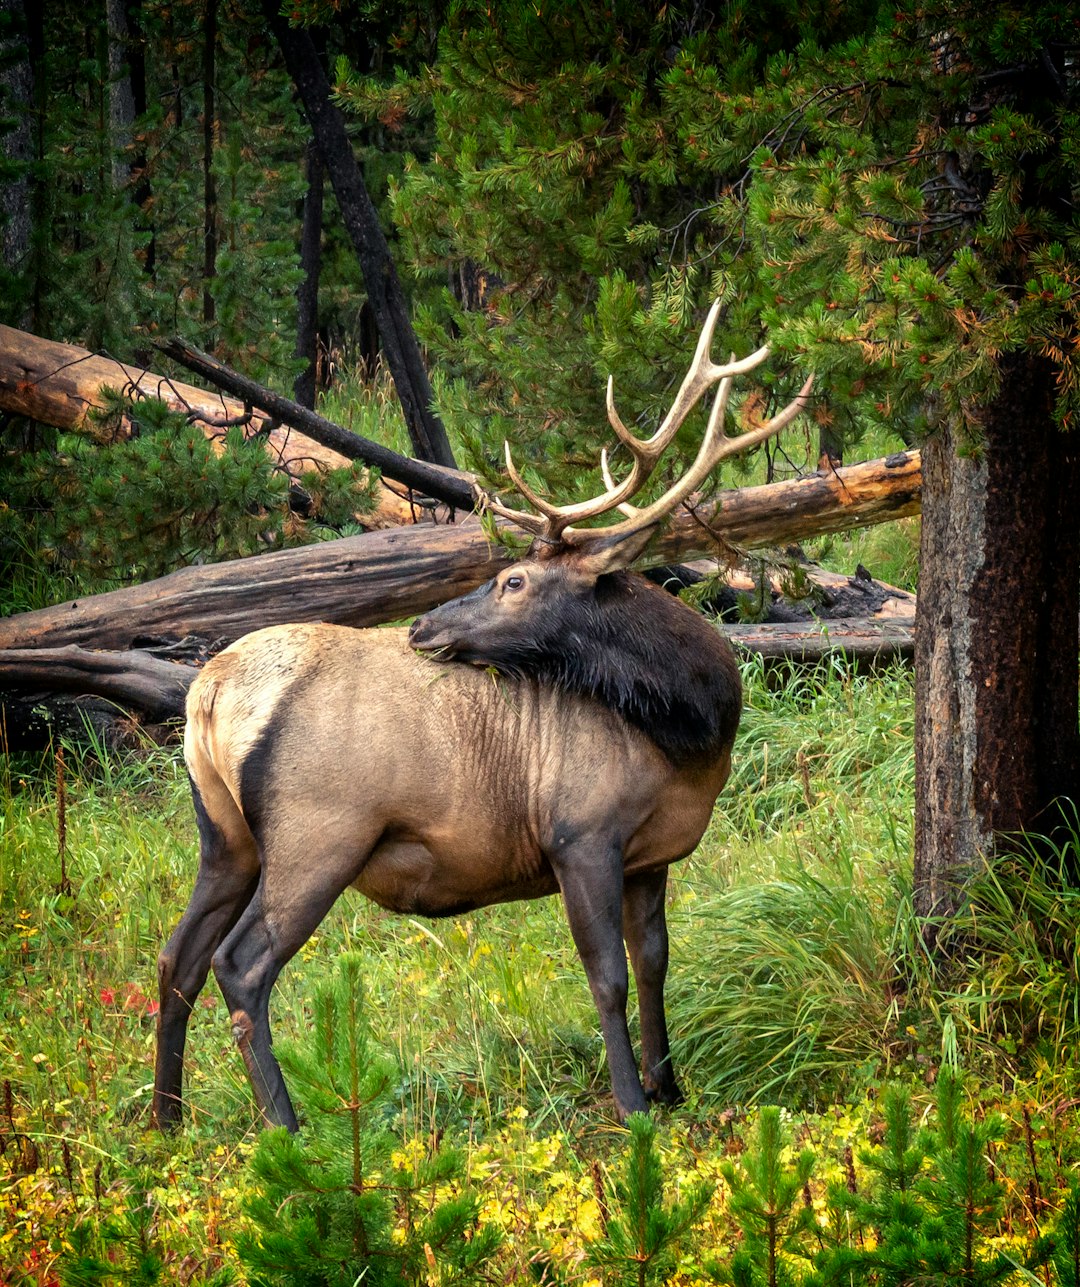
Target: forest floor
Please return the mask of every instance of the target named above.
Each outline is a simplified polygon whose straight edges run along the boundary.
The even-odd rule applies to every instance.
[[[808,1207],[824,1212],[830,1185],[849,1183],[860,1151],[881,1143],[881,1090],[892,1082],[909,1087],[916,1120],[925,1120],[943,1066],[965,1074],[972,1120],[1000,1119],[993,1162],[1005,1191],[988,1237],[1015,1246],[1018,1267],[1058,1208],[1080,1145],[1072,1120],[1077,1084],[1069,1053],[1077,1028],[1071,966],[1055,945],[1076,928],[1073,905],[1046,886],[1008,886],[1008,875],[987,872],[979,898],[980,969],[941,971],[923,953],[910,911],[912,679],[902,668],[865,678],[836,667],[777,676],[746,666],[747,699],[734,772],[700,850],[672,872],[669,1013],[686,1106],[659,1115],[664,1173],[672,1194],[704,1175],[719,1186],[679,1273],[690,1282],[707,1256],[729,1256],[742,1237],[719,1181],[724,1164],[744,1148],[762,1104],[781,1103],[789,1141],[814,1147],[817,1167],[805,1190]],[[64,1265],[98,1247],[101,1283],[122,1282],[133,1244],[149,1250],[165,1281],[245,1280],[235,1249],[256,1182],[250,1164],[260,1127],[222,1002],[211,979],[195,1008],[188,1041],[187,1125],[170,1139],[149,1130],[157,953],[186,903],[197,857],[186,779],[178,750],[155,748],[119,759],[100,749],[67,747],[59,760],[7,761],[0,780],[0,1078],[0,1283],[66,1282]],[[313,992],[344,952],[361,954],[364,1004],[375,1042],[397,1069],[384,1113],[404,1151],[451,1138],[463,1149],[465,1174],[483,1183],[483,1219],[505,1232],[498,1279],[533,1278],[541,1261],[568,1281],[589,1281],[590,1249],[606,1220],[626,1134],[614,1124],[596,1015],[557,900],[513,904],[437,923],[393,916],[347,893],[278,982],[271,1009],[278,1044],[308,1042]],[[1018,896],[1049,899],[1027,933],[1014,912]]]

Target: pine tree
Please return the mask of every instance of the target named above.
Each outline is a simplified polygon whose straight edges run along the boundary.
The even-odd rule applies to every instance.
[[[375,1046],[364,1007],[361,956],[348,953],[339,960],[335,976],[318,988],[313,1005],[313,1028],[308,1045],[281,1048],[280,1062],[289,1075],[305,1126],[299,1136],[280,1130],[263,1133],[249,1167],[253,1192],[245,1206],[254,1228],[237,1242],[242,1263],[254,1281],[264,1285],[350,1287],[359,1280],[373,1285],[438,1282],[446,1284],[474,1282],[499,1241],[497,1229],[478,1224],[479,1198],[463,1181],[461,1155],[447,1146],[402,1140],[393,1126],[392,1096],[401,1076],[396,1064]]]
[[[963,1084],[958,1076],[944,1069],[938,1083],[936,1125],[922,1130],[914,1128],[912,1098],[906,1088],[890,1087],[884,1095],[884,1140],[880,1147],[863,1151],[860,1156],[868,1181],[864,1194],[837,1189],[832,1196],[837,1210],[850,1212],[870,1236],[861,1245],[836,1247],[820,1257],[819,1266],[828,1281],[856,1281],[898,1287],[917,1282],[945,1287],[958,1282],[987,1287],[1005,1280],[1017,1266],[990,1242],[997,1230],[1003,1194],[1001,1183],[989,1174],[987,1146],[1001,1135],[1001,1123],[995,1118],[977,1121],[962,1112]]]
[[[675,1270],[678,1249],[696,1223],[702,1219],[714,1189],[708,1182],[694,1185],[676,1202],[665,1202],[662,1158],[656,1141],[657,1127],[655,1120],[644,1114],[633,1114],[627,1121],[628,1138],[621,1177],[611,1186],[609,1208],[602,1237],[589,1243],[588,1262],[601,1271],[604,1283],[635,1287],[666,1281]]]
[[[811,1150],[803,1150],[790,1168],[784,1161],[785,1142],[779,1107],[767,1106],[761,1110],[755,1134],[738,1164],[726,1162],[721,1170],[729,1189],[728,1204],[742,1234],[742,1243],[729,1264],[718,1269],[720,1279],[737,1287],[809,1287],[815,1281],[806,1234],[816,1224],[812,1207],[803,1200],[815,1164]]]

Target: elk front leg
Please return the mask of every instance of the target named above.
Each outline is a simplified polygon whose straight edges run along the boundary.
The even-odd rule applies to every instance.
[[[641,1059],[642,1077],[646,1098],[673,1105],[682,1102],[683,1097],[675,1078],[671,1059],[664,1003],[664,990],[668,961],[668,939],[665,911],[667,868],[625,879],[623,900],[623,933],[636,979],[641,1031]]]
[[[637,1111],[647,1111],[647,1102],[638,1074],[627,1027],[626,1010],[628,987],[627,961],[622,939],[623,863],[621,850],[609,843],[581,840],[562,846],[551,861],[560,886],[571,931],[581,959],[599,1015],[607,1055],[616,1113],[621,1122]]]

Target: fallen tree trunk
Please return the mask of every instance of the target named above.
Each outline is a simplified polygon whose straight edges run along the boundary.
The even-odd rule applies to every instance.
[[[220,436],[222,423],[243,418],[246,406],[239,399],[207,391],[142,368],[0,325],[0,411],[23,416],[58,428],[79,431],[107,444],[131,436],[131,422],[99,421],[90,414],[105,409],[103,389],[109,388],[132,397],[155,397],[182,414],[194,413],[195,422],[210,439]],[[260,435],[276,463],[295,478],[313,467],[340,468],[365,457],[357,450],[348,456],[258,410],[244,428],[246,436]],[[391,526],[415,522],[419,512],[409,499],[383,487],[375,515],[367,517],[373,526]],[[385,456],[380,466],[389,477],[394,477],[393,466],[387,471]],[[343,435],[350,432],[335,426]]]
[[[31,689],[43,692],[91,694],[136,711],[154,722],[162,722],[182,715],[187,689],[198,669],[194,666],[160,659],[145,651],[129,650],[120,652],[92,651],[70,645],[56,648],[0,650],[0,689]]]
[[[72,645],[60,648],[0,650],[0,729],[6,751],[38,750],[59,736],[81,737],[87,724],[109,745],[137,744],[137,729],[158,741],[175,734],[177,722],[183,718],[186,692],[200,669],[195,664],[165,661],[143,650],[91,651]],[[901,619],[848,619],[721,626],[739,653],[760,656],[768,667],[783,662],[809,664],[840,655],[856,669],[873,669],[900,661],[910,665],[914,655],[914,615]]]
[[[900,661],[910,665],[914,658],[914,617],[906,619],[837,619],[828,621],[768,623],[752,625],[725,625],[724,630],[738,651],[758,655],[767,663],[782,661],[806,664],[841,655],[856,667],[874,668]]]
[[[197,636],[216,644],[230,641],[258,626],[290,621],[325,620],[354,625],[373,625],[414,615],[479,585],[512,560],[507,551],[490,541],[476,519],[458,525],[399,528],[216,565],[184,568],[156,581],[0,620],[0,648],[50,647],[73,643],[86,647],[126,649],[147,641]],[[920,477],[918,453],[904,453],[791,482],[723,492],[692,509],[682,510],[652,544],[647,561],[658,564],[713,553],[731,543],[747,547],[784,544],[815,534],[871,524],[918,512]]]

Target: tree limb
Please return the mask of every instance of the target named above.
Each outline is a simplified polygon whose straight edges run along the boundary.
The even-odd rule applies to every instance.
[[[292,426],[313,440],[345,457],[379,468],[385,477],[412,487],[454,508],[469,511],[474,507],[473,479],[470,474],[402,456],[388,448],[347,430],[290,399],[269,390],[177,337],[155,343],[161,352],[222,390],[270,415],[281,423]]]

